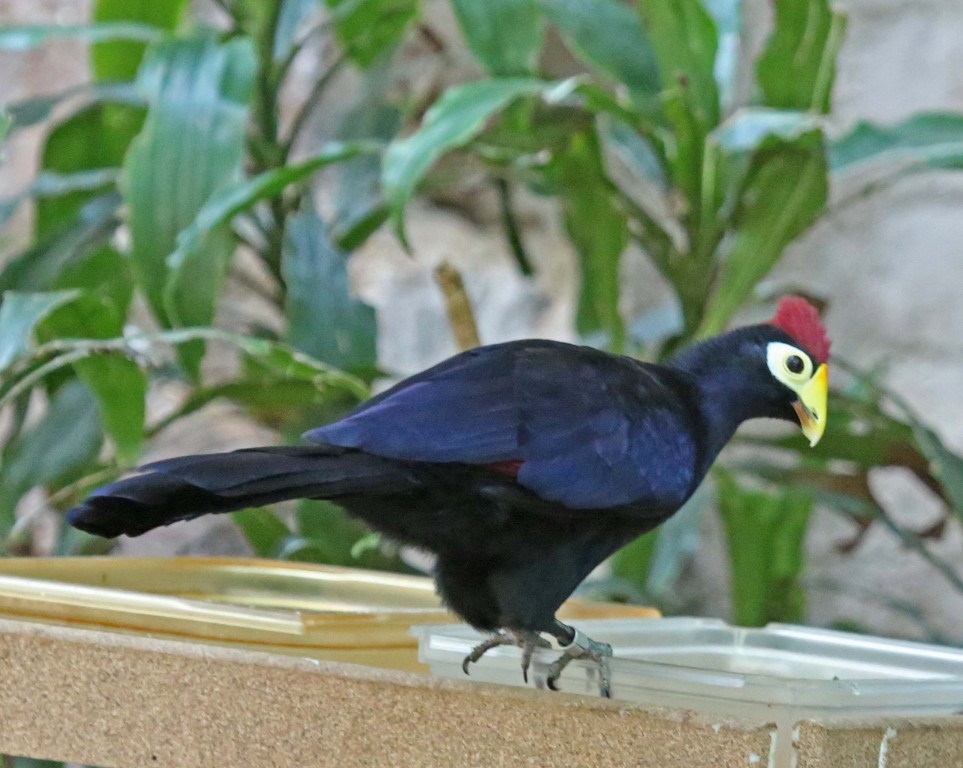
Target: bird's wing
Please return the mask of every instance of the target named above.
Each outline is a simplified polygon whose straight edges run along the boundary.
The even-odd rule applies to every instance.
[[[684,403],[651,367],[582,347],[543,341],[527,341],[482,347],[457,356],[408,380],[365,404],[340,422],[306,433],[308,440],[358,449],[380,456],[412,461],[483,464],[518,463],[516,483],[544,499],[571,509],[595,509],[632,504],[673,509],[683,502],[693,483],[697,448]]]

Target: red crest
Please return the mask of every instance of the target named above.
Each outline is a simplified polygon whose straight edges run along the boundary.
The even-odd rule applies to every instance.
[[[792,296],[783,298],[778,305],[776,313],[768,323],[785,331],[796,343],[810,354],[818,364],[828,362],[831,344],[824,326],[815,307],[801,297]]]

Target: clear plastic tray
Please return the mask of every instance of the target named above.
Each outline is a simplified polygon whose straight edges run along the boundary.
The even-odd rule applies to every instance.
[[[417,644],[409,632],[412,624],[450,623],[457,618],[444,609],[429,578],[339,567],[238,558],[85,558],[0,558],[0,617],[228,646],[424,673],[428,670],[417,661]],[[576,618],[658,615],[654,610],[633,606],[568,602],[561,613]]]
[[[611,643],[615,652],[611,665],[614,699],[777,724],[771,766],[790,765],[793,725],[802,720],[848,719],[875,720],[887,717],[963,715],[963,650],[841,632],[775,624],[760,629],[738,628],[714,619],[671,618],[658,620],[599,620],[578,622],[579,628],[595,640]],[[484,636],[464,625],[412,627],[419,640],[419,659],[438,676],[466,680],[461,665],[464,657]],[[520,651],[513,647],[496,647],[471,667],[471,680],[524,686],[520,670]],[[566,692],[598,695],[594,664],[575,661],[564,672],[559,687]],[[536,685],[543,685],[545,668],[558,654],[548,650],[535,653],[532,669]]]

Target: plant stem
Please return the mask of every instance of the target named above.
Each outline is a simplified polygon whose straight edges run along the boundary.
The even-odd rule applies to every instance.
[[[512,205],[511,190],[508,180],[504,178],[497,178],[495,182],[499,197],[501,207],[502,219],[509,245],[522,274],[528,276],[533,275],[533,269],[524,246],[519,225]]]
[[[448,262],[443,262],[435,269],[435,276],[444,296],[450,326],[459,349],[463,351],[479,346],[480,340],[472,307],[461,276],[458,270]]]

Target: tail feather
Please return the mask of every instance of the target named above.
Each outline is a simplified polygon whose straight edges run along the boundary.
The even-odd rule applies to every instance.
[[[297,498],[335,498],[361,493],[384,493],[410,488],[415,481],[398,463],[359,452],[313,447],[280,447],[181,457],[145,465],[139,474],[98,489],[81,504],[67,513],[67,522],[80,529],[99,536],[139,535],[157,527],[214,513],[221,513]]]

